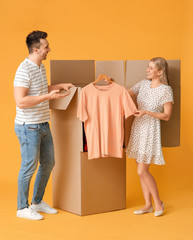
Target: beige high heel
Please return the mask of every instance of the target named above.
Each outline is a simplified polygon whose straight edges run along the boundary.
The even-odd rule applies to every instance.
[[[149,209],[144,211],[145,210],[137,210],[133,212],[133,213],[137,215],[141,215],[146,213],[150,213],[153,212],[153,208],[152,205]]]
[[[157,216],[162,216],[164,211],[164,207],[165,208],[163,201],[162,204],[162,210],[160,211],[156,211],[154,212],[154,216],[159,217]]]

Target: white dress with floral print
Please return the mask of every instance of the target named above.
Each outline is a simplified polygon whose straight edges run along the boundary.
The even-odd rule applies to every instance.
[[[132,127],[131,132],[129,143],[126,149],[126,153],[129,158],[136,159],[137,162],[143,162],[148,164],[153,163],[159,165],[164,165],[165,163],[162,152],[161,141],[161,133],[160,120],[154,117],[148,115],[144,115],[141,117],[135,117]],[[137,96],[138,110],[145,110],[160,113],[164,111],[164,103],[169,102],[173,102],[173,93],[171,87],[167,85],[162,84],[155,88],[151,88],[151,80],[143,80],[142,81],[133,86],[131,89]]]

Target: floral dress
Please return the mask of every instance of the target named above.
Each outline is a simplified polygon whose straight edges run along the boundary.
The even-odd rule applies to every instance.
[[[148,115],[144,115],[141,117],[135,117],[132,127],[131,132],[130,139],[126,151],[127,156],[130,158],[136,159],[137,162],[143,162],[147,164],[153,163],[159,165],[164,165],[165,163],[162,152],[161,141],[161,131],[160,120],[154,117]],[[133,86],[131,89],[137,96],[138,110],[145,110],[159,113],[164,112],[164,104],[167,102],[173,102],[173,92],[170,86],[162,84],[155,88],[151,88],[151,80],[143,80],[142,81]]]

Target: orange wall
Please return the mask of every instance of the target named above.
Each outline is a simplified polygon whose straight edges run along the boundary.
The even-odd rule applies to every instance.
[[[182,85],[181,126],[181,146],[176,148],[164,149],[165,158],[167,165],[163,167],[152,166],[153,173],[157,180],[162,196],[170,196],[186,189],[191,186],[193,162],[192,137],[193,133],[192,129],[193,115],[192,106],[189,102],[193,89],[193,77],[192,62],[193,50],[192,46],[193,38],[193,18],[191,12],[193,8],[193,3],[189,0],[183,1],[169,0],[156,1],[148,0],[92,0],[76,0],[68,1],[64,0],[48,1],[35,0],[30,2],[22,0],[1,2],[1,13],[0,17],[1,27],[1,56],[0,60],[1,72],[1,92],[0,96],[1,112],[0,124],[1,128],[1,151],[0,188],[9,183],[16,188],[17,177],[20,165],[20,158],[19,145],[14,132],[15,103],[13,97],[13,81],[16,69],[20,63],[28,54],[25,44],[25,37],[33,30],[43,30],[48,32],[48,39],[50,43],[51,51],[45,64],[47,69],[47,74],[49,79],[49,59],[87,59],[104,60],[149,59],[156,56],[160,56],[170,59],[182,59],[182,70],[181,81]],[[142,197],[134,161],[128,160],[127,172],[128,176],[128,204]]]

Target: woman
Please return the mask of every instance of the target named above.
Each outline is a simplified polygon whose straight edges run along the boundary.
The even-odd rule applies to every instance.
[[[145,201],[145,206],[141,209],[133,212],[138,215],[146,213],[153,212],[151,197],[154,199],[155,209],[154,215],[159,216],[163,215],[164,205],[160,198],[155,180],[148,170],[151,163],[159,165],[163,165],[165,164],[162,152],[160,128],[160,120],[168,121],[172,115],[173,99],[173,93],[168,80],[168,65],[165,59],[160,57],[157,57],[150,60],[147,70],[147,80],[143,80],[132,87],[129,91],[131,96],[136,95],[137,99],[138,109],[132,126],[130,140],[126,150],[127,156],[130,158],[136,159],[137,167],[137,171],[140,178],[141,185]]]

